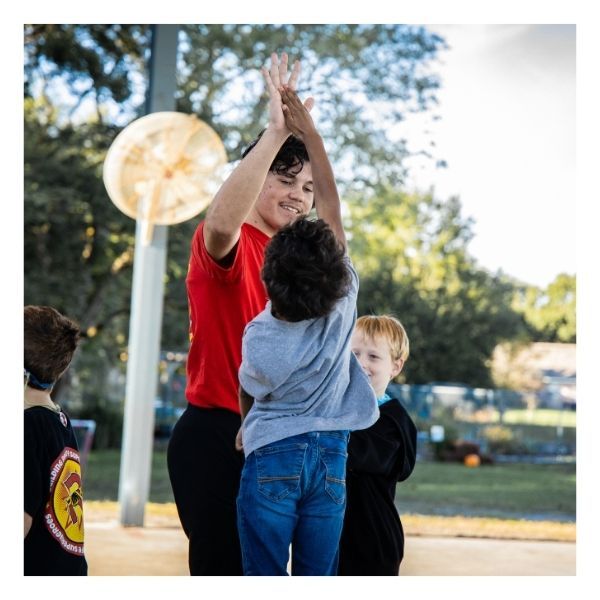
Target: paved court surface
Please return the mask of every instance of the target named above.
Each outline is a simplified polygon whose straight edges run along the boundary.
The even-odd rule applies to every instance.
[[[405,557],[401,566],[401,575],[575,575],[575,543],[567,542],[532,541],[469,538],[408,537],[405,543]]]
[[[405,544],[405,558],[400,568],[403,575],[575,575],[575,543],[471,538],[427,537],[407,537]],[[171,526],[123,527],[114,520],[90,522],[86,523],[86,555],[89,567],[89,575],[188,575],[187,560],[187,539],[180,528]]]

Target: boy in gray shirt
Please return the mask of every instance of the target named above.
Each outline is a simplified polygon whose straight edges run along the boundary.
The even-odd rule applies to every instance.
[[[242,342],[242,363],[239,371],[240,405],[243,422],[236,444],[246,455],[237,503],[243,567],[245,575],[285,575],[292,544],[292,575],[335,575],[337,568],[339,543],[345,508],[345,471],[349,430],[364,429],[373,424],[379,416],[375,395],[367,377],[350,350],[350,339],[356,319],[357,275],[347,254],[338,193],[330,164],[321,139],[307,110],[292,91],[280,88],[287,128],[306,145],[313,171],[315,201],[318,220],[300,219],[278,231],[267,247],[262,275],[270,299],[264,311],[247,325]],[[288,209],[293,210],[295,191],[291,182]]]

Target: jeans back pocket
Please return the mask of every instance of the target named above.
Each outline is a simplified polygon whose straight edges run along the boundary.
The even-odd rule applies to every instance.
[[[326,471],[325,486],[326,491],[336,504],[341,504],[345,502],[346,496],[346,472],[347,452],[345,448],[334,448],[330,447],[326,448],[320,447],[320,457],[325,466]]]
[[[275,443],[256,450],[255,449],[258,491],[266,497],[275,501],[281,500],[293,492],[299,489],[302,470],[304,466],[307,444],[294,443],[290,444]]]

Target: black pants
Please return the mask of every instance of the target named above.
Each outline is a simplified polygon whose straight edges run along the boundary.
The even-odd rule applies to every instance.
[[[228,410],[199,408],[189,405],[175,426],[168,448],[167,458],[169,475],[181,524],[189,540],[189,567],[191,575],[242,575],[241,553],[237,527],[236,501],[244,458],[243,452],[235,450],[235,437],[240,426],[240,416]]]

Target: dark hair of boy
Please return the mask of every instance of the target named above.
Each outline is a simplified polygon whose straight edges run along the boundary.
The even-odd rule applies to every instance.
[[[38,382],[49,384],[56,382],[68,367],[72,359],[80,337],[80,330],[77,324],[51,307],[30,305],[24,307],[24,368],[33,375]],[[28,385],[36,389],[45,389],[38,386],[29,379]]]
[[[283,228],[271,239],[266,249],[262,275],[272,306],[272,315],[283,320],[293,322],[320,317],[329,314],[337,301],[346,295],[351,281],[343,246],[339,242],[330,228],[322,219],[312,220],[301,218]]]
[[[291,134],[286,140],[275,157],[269,169],[270,171],[280,175],[287,174],[296,174],[301,171],[305,162],[309,162],[309,157],[304,143],[299,139]],[[242,153],[243,159],[254,147],[265,131],[263,129]]]

